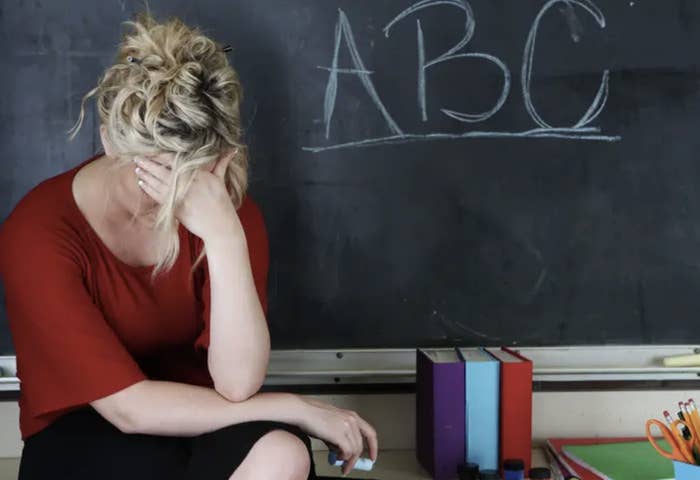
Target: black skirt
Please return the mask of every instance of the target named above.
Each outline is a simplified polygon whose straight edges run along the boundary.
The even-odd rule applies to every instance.
[[[96,410],[89,406],[66,414],[38,433],[27,438],[23,448],[18,480],[70,479],[133,480],[186,480],[192,479],[207,480],[227,480],[244,459],[256,441],[270,431],[277,429],[285,430],[297,436],[306,444],[311,463],[310,479],[316,479],[310,439],[298,426],[270,421],[258,421],[235,424],[212,432],[192,437],[179,437],[123,433],[102,417]]]

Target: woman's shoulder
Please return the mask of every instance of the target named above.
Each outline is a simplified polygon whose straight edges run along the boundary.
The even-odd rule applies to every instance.
[[[42,222],[54,220],[62,217],[69,208],[70,195],[72,195],[70,179],[73,173],[74,167],[44,180],[33,187],[20,199],[11,211],[3,225],[12,225],[29,223],[33,225]]]
[[[75,235],[76,231],[77,219],[74,211],[71,207],[72,195],[72,177],[80,165],[78,165],[48,178],[40,182],[30,189],[16,204],[0,226],[0,248],[7,248],[9,243],[22,244],[31,240],[31,244],[36,245],[44,239],[57,235],[62,237]]]

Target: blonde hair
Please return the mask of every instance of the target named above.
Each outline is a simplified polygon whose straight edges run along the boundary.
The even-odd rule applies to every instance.
[[[171,269],[179,254],[178,222],[174,212],[190,186],[196,170],[213,161],[226,150],[235,148],[236,152],[226,169],[225,181],[231,200],[236,208],[240,207],[247,188],[248,156],[244,143],[239,110],[242,97],[242,88],[237,74],[231,66],[221,45],[207,37],[197,28],[191,28],[175,17],[158,24],[148,11],[135,14],[135,19],[122,22],[133,29],[123,35],[117,51],[115,63],[104,71],[95,87],[82,98],[79,118],[68,139],[73,140],[83,122],[85,101],[95,95],[101,124],[105,125],[108,139],[117,153],[116,168],[130,162],[133,156],[168,152],[174,154],[172,172],[174,181],[165,201],[158,209],[155,226],[161,236],[163,246],[153,273],[152,280],[160,271]],[[193,271],[205,255],[203,249],[193,266]]]

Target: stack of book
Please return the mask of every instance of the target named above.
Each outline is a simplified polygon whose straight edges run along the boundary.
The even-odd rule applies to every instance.
[[[597,438],[553,438],[546,441],[545,451],[548,455],[557,458],[571,474],[583,480],[651,480],[670,479],[674,477],[673,467],[671,461],[659,455],[645,437],[615,438],[595,437]],[[664,448],[671,450],[667,444]]]
[[[416,454],[419,462],[437,480],[456,478],[459,464],[476,463],[481,470],[498,470],[504,459],[522,459],[527,471],[530,467],[532,426],[532,362],[508,348],[418,348],[416,352]]]

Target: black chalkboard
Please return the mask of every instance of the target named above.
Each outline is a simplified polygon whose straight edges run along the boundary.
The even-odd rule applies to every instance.
[[[263,209],[271,241],[270,318],[274,348],[405,347],[429,344],[505,344],[700,343],[700,161],[695,154],[700,150],[700,2],[689,0],[422,0],[255,0],[150,1],[151,8],[160,19],[173,14],[235,48],[231,56],[246,89],[245,116],[253,160],[251,193]],[[100,148],[93,111],[77,140],[66,144],[65,132],[76,120],[80,99],[112,59],[122,20],[130,18],[140,2],[82,2],[1,2],[2,34],[0,216],[4,217],[29,188],[45,178],[73,166]],[[8,331],[3,325],[0,346],[3,353],[12,352]]]

